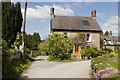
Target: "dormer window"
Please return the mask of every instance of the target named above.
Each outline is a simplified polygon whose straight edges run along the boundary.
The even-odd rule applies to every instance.
[[[83,25],[88,26],[90,25],[88,21],[86,20],[81,21],[83,22]]]

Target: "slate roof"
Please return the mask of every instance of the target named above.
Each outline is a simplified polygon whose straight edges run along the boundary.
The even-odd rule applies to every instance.
[[[81,31],[85,32],[83,31],[88,32],[101,32],[102,30],[96,20],[95,19],[94,21],[92,17],[88,17],[76,16],[55,16],[53,19],[52,17],[51,26],[52,31]]]
[[[105,45],[120,45],[120,40],[119,42],[118,37],[114,36],[109,37],[111,36],[104,36],[103,39],[104,39],[106,44],[102,44]],[[109,42],[110,42],[110,43],[109,44]],[[113,44],[110,44],[111,43]]]
[[[111,37],[109,36],[103,36],[103,39],[107,41],[111,41]]]

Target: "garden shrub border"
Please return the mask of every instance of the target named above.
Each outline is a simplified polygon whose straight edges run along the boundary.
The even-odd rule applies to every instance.
[[[14,80],[18,80],[22,72],[26,69],[32,64],[33,58],[27,57],[19,59],[14,59],[11,61],[6,57],[4,57],[3,62],[4,60],[3,67],[4,65],[3,70],[2,72],[3,76],[2,80],[13,80],[14,77]]]
[[[99,72],[94,69],[95,68],[95,65],[99,66],[99,65],[105,65],[105,67],[103,67],[103,69],[98,69],[98,70],[103,70],[103,69],[106,69],[106,66],[107,68],[113,68],[113,70],[117,68],[113,67],[111,65],[107,63],[107,61],[108,59],[107,58],[110,58],[111,56],[110,54],[105,54],[106,55],[100,56],[100,57],[94,58],[91,60],[91,69],[92,69],[92,73],[94,77],[97,78],[98,80],[101,80],[101,78],[99,78],[96,76],[96,72]],[[118,72],[116,72],[116,75],[115,74],[112,74],[113,76],[109,76],[107,78],[105,78],[105,80],[111,80],[112,79],[112,80],[119,80],[120,79],[120,75],[118,75]],[[105,65],[105,64],[107,64],[107,65]],[[104,63],[106,63],[104,64]],[[96,64],[97,63],[97,64]],[[117,70],[118,71],[118,70]],[[106,74],[107,74],[107,73]]]

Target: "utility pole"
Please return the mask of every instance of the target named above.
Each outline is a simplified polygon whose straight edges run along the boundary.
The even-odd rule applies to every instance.
[[[24,18],[22,26],[23,31],[22,29],[22,58],[25,52],[25,44],[24,46],[25,42],[25,30],[26,22],[26,18],[27,6],[27,0],[25,0],[25,9],[24,14]]]

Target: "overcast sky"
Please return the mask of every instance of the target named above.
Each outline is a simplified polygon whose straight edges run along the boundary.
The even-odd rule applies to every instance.
[[[39,32],[40,35],[42,39],[45,39],[50,32],[50,8],[52,5],[55,9],[55,15],[59,15],[72,16],[91,16],[91,12],[92,10],[96,10],[97,12],[97,21],[102,29],[103,29],[104,33],[106,31],[112,31],[114,36],[115,35],[119,34],[118,33],[118,3],[116,2],[59,2],[61,3],[55,2],[57,3],[49,2],[28,2],[27,15],[27,19],[26,32],[29,34],[33,34],[35,32]],[[22,7],[22,12],[24,12],[24,3],[21,2],[22,6],[21,9]]]

